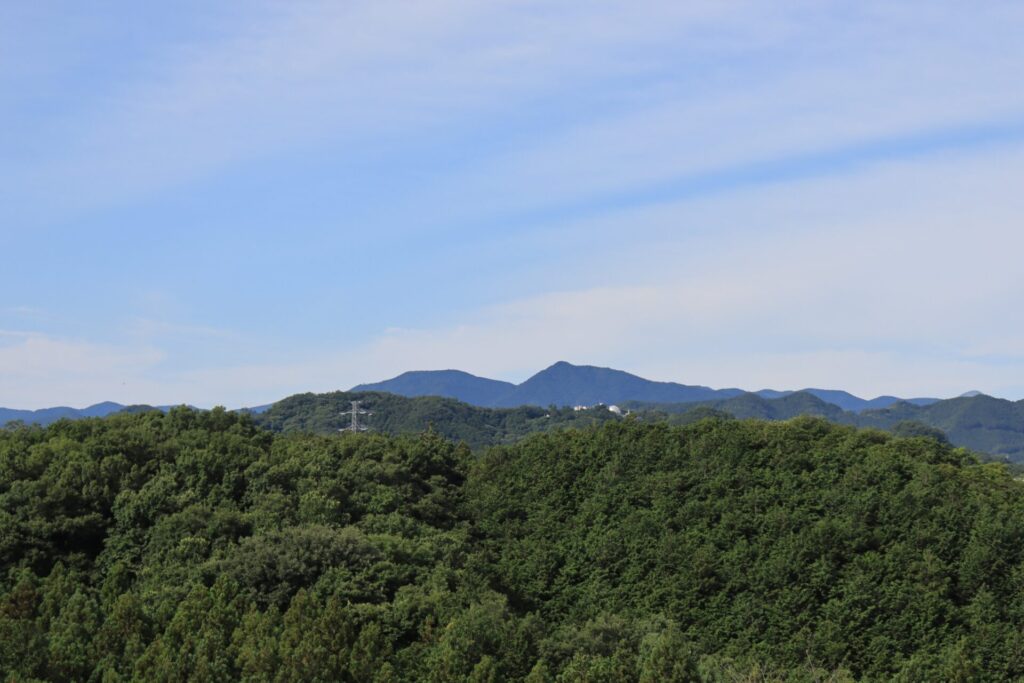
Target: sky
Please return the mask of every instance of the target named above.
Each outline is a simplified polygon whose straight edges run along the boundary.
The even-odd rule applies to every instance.
[[[1015,400],[1024,398],[1024,40],[1024,4],[1017,2],[753,1],[355,0],[224,3],[53,2],[0,4],[0,407],[28,408],[101,402],[243,406],[264,404],[298,392],[344,389],[411,370],[454,368],[515,383],[559,360],[619,368],[654,379],[744,389],[842,388],[857,394],[951,397],[972,389]]]

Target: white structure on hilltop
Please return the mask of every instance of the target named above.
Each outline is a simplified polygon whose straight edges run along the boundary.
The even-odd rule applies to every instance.
[[[624,411],[616,405],[610,405],[606,406],[604,403],[600,402],[592,406],[580,405],[573,406],[573,410],[578,412],[588,410],[605,408],[610,412],[618,416],[628,415],[630,411]]]

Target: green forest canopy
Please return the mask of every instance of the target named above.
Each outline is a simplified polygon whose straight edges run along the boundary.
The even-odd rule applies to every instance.
[[[475,453],[433,432],[413,436],[277,434],[261,429],[248,415],[180,409],[0,430],[0,668],[13,680],[487,681],[1010,680],[1024,675],[1024,489],[1001,464],[981,464],[966,452],[927,437],[902,438],[806,418],[777,423],[706,418],[683,428],[624,419],[582,429],[556,430]]]
[[[983,395],[946,400],[924,406],[902,403],[883,409],[856,413],[844,410],[811,394],[798,392],[770,400],[750,393],[719,401],[670,404],[627,402],[621,406],[638,419],[684,425],[709,416],[745,419],[786,420],[801,416],[819,416],[840,424],[882,429],[899,434],[930,434],[999,460],[1024,463],[1024,400],[1016,403]],[[467,442],[472,448],[513,443],[530,433],[585,427],[616,419],[615,415],[598,407],[577,412],[571,408],[525,406],[508,409],[481,408],[446,397],[406,397],[380,392],[335,392],[323,394],[301,394],[286,398],[255,417],[258,423],[272,430],[335,433],[346,424],[340,413],[348,408],[350,400],[362,400],[375,413],[368,421],[376,431],[395,435],[425,430],[429,427],[443,436]]]

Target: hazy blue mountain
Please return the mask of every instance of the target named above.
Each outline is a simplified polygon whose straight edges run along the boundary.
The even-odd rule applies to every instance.
[[[257,406],[245,407],[237,409],[238,412],[243,412],[252,414],[256,415],[261,414],[272,408],[276,404],[271,403],[269,404],[259,405]]]
[[[746,394],[743,390],[733,388],[721,389],[650,380],[622,371],[608,368],[571,364],[561,360],[518,385],[476,376],[457,370],[411,371],[385,381],[355,386],[350,391],[382,391],[409,397],[426,396],[442,396],[485,407],[516,407],[522,405],[561,406],[621,403],[628,401],[647,403],[684,403],[722,400]],[[891,396],[883,396],[868,400],[853,395],[845,391],[810,388],[799,391],[779,391],[766,389],[753,393],[765,399],[777,399],[800,393],[813,395],[825,402],[853,412],[884,408],[905,400],[916,405],[926,405],[939,400],[927,398],[903,399]]]
[[[626,401],[623,407],[640,412],[651,411],[658,413],[665,413],[671,416],[692,414],[703,415],[726,415],[741,419],[786,420],[799,416],[816,416],[825,418],[837,423],[856,424],[856,415],[805,391],[797,392],[775,392],[783,395],[766,397],[760,392],[749,392],[727,398],[700,402],[664,403]]]
[[[0,425],[15,421],[21,421],[27,424],[37,424],[45,426],[64,418],[77,419],[88,417],[102,417],[123,410],[125,406],[111,402],[102,402],[83,409],[79,409],[63,406],[34,410],[24,410],[0,408]]]
[[[21,421],[27,424],[37,424],[41,426],[46,426],[61,419],[77,419],[101,417],[120,412],[136,413],[152,410],[159,410],[165,412],[176,406],[167,405],[161,406],[154,406],[142,404],[128,406],[114,402],[103,402],[81,409],[77,409],[63,406],[36,410],[23,410],[0,408],[0,426],[15,421]],[[258,409],[249,409],[254,411]]]
[[[429,396],[438,396],[452,398],[478,406],[493,407],[500,405],[503,397],[516,389],[516,384],[479,377],[459,370],[440,370],[438,371],[409,371],[391,379],[376,383],[358,385],[350,390],[354,392],[381,391],[408,397]]]
[[[693,402],[727,398],[745,393],[738,389],[727,389],[717,390],[702,386],[691,386],[668,382],[651,381],[623,371],[592,366],[579,366],[560,361],[531,377],[502,398],[498,405],[505,407],[513,407],[521,405],[551,405],[564,406],[575,405],[614,404],[632,400],[654,403]]]
[[[163,405],[155,406],[147,404],[133,404],[122,408],[120,412],[129,413],[143,413],[151,411],[160,411],[166,413],[172,409],[178,407],[186,407],[193,410],[204,410],[188,404],[170,405]]]
[[[805,393],[810,394],[826,402],[837,406],[848,411],[859,412],[870,407],[875,408],[882,408],[900,401],[898,397],[879,397],[870,401],[841,390],[826,390],[814,388],[803,389]]]
[[[710,404],[715,408],[729,413],[740,419],[750,418],[772,420],[783,420],[802,415],[806,415],[823,417],[835,422],[848,422],[847,413],[843,408],[816,395],[809,391],[798,391],[773,399],[767,399],[752,393],[746,394]]]
[[[117,412],[123,409],[124,405],[114,402],[106,401],[90,406],[79,411],[81,417],[103,417],[109,414]]]
[[[864,399],[842,390],[831,390],[812,388],[808,388],[798,391],[780,391],[767,389],[754,392],[758,396],[768,399],[775,399],[785,397],[797,393],[805,393],[815,396],[828,403],[838,406],[844,410],[855,412],[885,408],[900,402],[907,402],[917,405],[927,405],[938,401],[941,399],[929,398],[918,398],[904,399],[893,396],[881,396],[871,399]]]
[[[904,399],[893,396],[882,396],[871,399],[863,399],[845,391],[837,390],[828,390],[813,388],[809,388],[802,391],[816,396],[824,401],[838,406],[845,410],[856,412],[861,412],[867,410],[882,409],[900,402],[906,402],[918,405],[926,405],[936,402],[940,399],[930,398],[920,398]]]
[[[796,393],[795,391],[782,391],[767,389],[751,392],[765,399],[777,399]]]

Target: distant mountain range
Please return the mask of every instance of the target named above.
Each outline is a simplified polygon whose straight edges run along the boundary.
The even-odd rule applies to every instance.
[[[101,417],[124,410],[126,406],[112,402],[102,402],[83,409],[77,409],[63,406],[36,410],[24,410],[0,408],[0,425],[15,421],[21,421],[27,424],[37,423],[44,426],[65,418],[70,419],[78,419],[90,417]]]
[[[631,401],[646,403],[689,403],[725,400],[752,393],[767,399],[776,399],[798,393],[794,391],[763,390],[751,393],[737,388],[715,389],[707,387],[649,380],[623,371],[586,365],[580,366],[561,361],[545,369],[518,385],[480,377],[459,370],[411,371],[385,381],[353,387],[351,392],[381,391],[409,397],[438,396],[453,398],[482,407],[517,407],[522,405],[557,406],[593,405],[598,403],[615,404]],[[800,390],[847,411],[857,412],[885,408],[901,402],[922,406],[937,402],[936,398],[919,398],[903,399],[891,395],[866,400],[844,391],[809,388]]]
[[[608,404],[631,400],[656,403],[693,402],[732,397],[745,393],[739,389],[716,390],[702,386],[691,386],[668,382],[651,381],[619,370],[589,366],[577,366],[563,361],[555,364],[531,377],[519,385],[475,376],[458,370],[412,371],[382,382],[355,386],[351,391],[382,391],[410,397],[433,395],[453,398],[482,407],[516,407],[524,405],[547,406],[551,405],[564,406]]]
[[[61,419],[79,419],[95,417],[102,417],[121,412],[137,412],[156,409],[166,411],[174,406],[126,405],[114,402],[103,402],[81,409],[77,409],[65,406],[33,410],[25,410],[0,408],[0,427],[11,422],[20,421],[26,424],[35,424],[46,426]],[[251,412],[260,412],[270,406],[262,406],[258,408],[245,409]]]
[[[385,381],[353,387],[352,392],[379,391],[408,397],[437,396],[452,398],[480,407],[509,408],[527,405],[540,406],[588,406],[600,403],[615,404],[627,402],[654,403],[688,403],[720,401],[747,395],[746,391],[736,388],[714,389],[704,386],[649,380],[620,370],[584,365],[575,365],[561,361],[539,372],[520,384],[479,377],[459,370],[411,371]],[[63,418],[74,419],[103,416],[129,409],[137,410],[143,406],[127,406],[113,402],[103,402],[81,409],[62,406],[37,410],[0,409],[0,425],[17,420],[30,424],[36,423],[44,426]],[[902,399],[890,395],[866,400],[844,391],[809,388],[801,391],[847,411],[858,412],[884,408],[903,402],[923,406],[938,402],[933,398]],[[782,398],[799,392],[764,389],[752,393],[767,399]],[[268,409],[270,404],[241,410],[259,414]]]
[[[396,433],[432,425],[448,436],[465,440],[475,446],[509,442],[529,432],[565,426],[580,426],[608,418],[607,411],[573,411],[571,407],[616,404],[645,418],[657,415],[679,423],[711,415],[780,420],[802,415],[820,416],[834,422],[910,434],[936,433],[954,444],[1003,458],[1024,462],[1024,401],[1014,402],[971,392],[952,399],[880,397],[867,400],[839,390],[808,389],[796,391],[721,389],[648,380],[619,370],[559,362],[517,385],[452,370],[407,372],[387,381],[356,386],[350,392],[321,395],[306,394],[290,397],[269,405],[239,409],[256,415],[260,423],[276,429],[336,430],[340,404],[351,399],[369,400],[375,413],[374,428]],[[33,411],[0,409],[0,425],[14,420],[45,425],[64,418],[102,417],[116,412],[150,410],[152,406],[129,406],[108,402],[79,409],[60,407]],[[546,408],[553,405],[564,409],[556,412]]]

